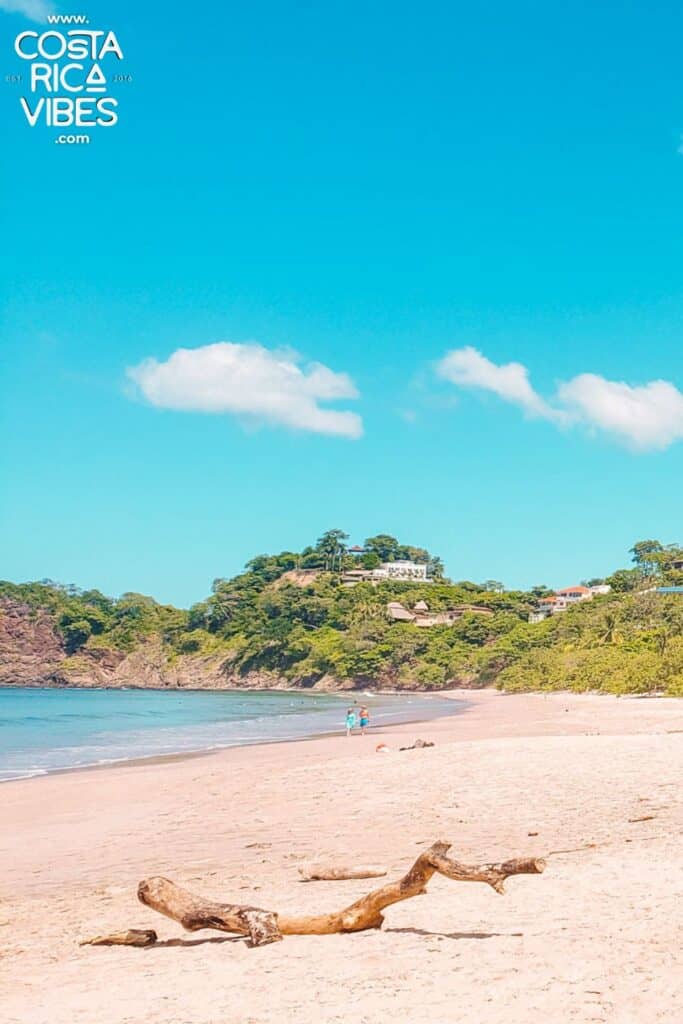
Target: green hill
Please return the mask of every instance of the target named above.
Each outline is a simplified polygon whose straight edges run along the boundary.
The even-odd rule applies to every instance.
[[[215,580],[210,597],[186,611],[159,604],[149,597],[128,593],[116,599],[47,581],[25,584],[0,583],[0,649],[3,683],[65,684],[93,680],[100,685],[268,685],[436,689],[452,686],[496,685],[507,690],[564,689],[627,693],[664,692],[683,696],[683,593],[663,594],[651,588],[683,582],[683,573],[674,566],[683,559],[682,549],[649,541],[633,545],[633,565],[608,577],[612,591],[533,624],[527,618],[547,589],[540,586],[529,592],[506,591],[497,583],[452,582],[444,578],[442,562],[424,549],[405,545],[386,535],[367,539],[363,552],[349,554],[342,531],[330,531],[305,551],[257,556],[235,578]],[[382,561],[405,558],[426,566],[427,582],[357,581],[360,568],[370,574]],[[392,619],[387,613],[390,601],[400,605],[406,616],[444,623],[430,625]],[[412,610],[421,601],[429,607],[418,614]]]

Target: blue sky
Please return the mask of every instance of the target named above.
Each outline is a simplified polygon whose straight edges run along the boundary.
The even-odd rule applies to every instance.
[[[574,5],[566,12],[541,3],[491,4],[481,11],[453,3],[204,4],[196,17],[178,3],[154,11],[122,0],[86,6],[92,24],[116,31],[132,83],[111,88],[120,103],[118,125],[93,130],[90,146],[54,145],[55,129],[29,128],[19,106],[20,86],[2,83],[1,253],[2,427],[1,577],[16,580],[50,577],[116,593],[132,589],[185,605],[206,595],[213,577],[231,575],[254,553],[302,547],[332,525],[346,528],[355,542],[382,530],[441,554],[453,578],[498,578],[510,586],[565,585],[624,564],[636,539],[682,540],[683,446],[683,88],[679,52],[683,15],[667,4]],[[12,50],[17,32],[41,27],[10,7],[40,12],[42,0],[0,0],[2,72],[26,72]]]

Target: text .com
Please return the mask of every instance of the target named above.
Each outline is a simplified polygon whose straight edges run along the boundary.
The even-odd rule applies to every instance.
[[[86,134],[60,134],[55,138],[55,143],[59,145],[71,145],[90,144],[90,136]]]

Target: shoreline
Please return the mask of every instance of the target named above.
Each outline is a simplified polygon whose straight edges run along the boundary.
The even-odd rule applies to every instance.
[[[683,702],[672,698],[647,699],[568,694],[511,694],[482,690],[448,692],[469,702],[463,713],[381,728],[390,751],[378,756],[374,736],[333,736],[226,749],[169,761],[109,765],[106,771],[79,770],[22,780],[3,788],[2,867],[3,970],[9,979],[2,1007],[9,1024],[65,1024],[97,1020],[99,1024],[203,1024],[359,1022],[428,1024],[452,1019],[454,1005],[464,1018],[495,1024],[540,1024],[564,1019],[569,1005],[573,1024],[638,1020],[670,1024],[683,997],[680,923],[671,912],[672,883],[683,867],[680,777],[683,773]],[[297,936],[253,951],[241,939],[206,930],[190,934],[135,899],[139,880],[161,875],[204,897],[296,915],[339,910],[376,888],[366,880],[301,883],[298,867],[315,862],[383,865],[389,882],[402,877],[419,854],[436,840],[451,841],[453,858],[474,865],[520,856],[547,859],[542,876],[511,878],[503,898],[486,887],[434,878],[425,896],[389,907],[383,928],[356,934]],[[132,928],[154,928],[160,940],[148,950],[79,946],[84,938]],[[400,752],[418,736],[435,746]]]
[[[477,703],[476,694],[488,694],[496,698],[513,698],[517,697],[598,700],[626,702],[679,702],[683,712],[683,700],[658,693],[613,695],[597,691],[578,694],[571,691],[535,691],[511,692],[488,687],[473,689],[450,689],[435,693],[427,691],[386,690],[364,691],[370,696],[403,696],[425,700],[441,698],[458,702],[460,706],[448,714],[420,716],[381,726],[371,726],[366,736],[391,734],[404,726],[447,721],[458,714],[466,715]],[[52,768],[10,778],[0,779],[0,787],[15,783],[25,783],[61,776],[167,764],[212,757],[238,750],[255,750],[275,746],[312,742],[325,739],[346,738],[344,728],[335,730],[315,732],[310,735],[258,740],[158,754],[140,755],[65,767]],[[295,688],[255,690],[251,688],[233,688],[207,689],[140,687],[125,687],[134,691],[212,693],[289,693],[313,697],[317,694]],[[0,689],[45,689],[120,691],[120,687],[37,687],[4,687]],[[339,691],[340,696],[347,693],[363,691]],[[324,696],[335,696],[334,691]]]
[[[70,775],[81,772],[105,771],[122,767],[131,767],[180,762],[187,760],[208,757],[232,750],[251,749],[283,744],[304,743],[327,738],[345,737],[345,730],[341,728],[331,731],[321,731],[309,735],[257,740],[160,754],[139,755],[77,765],[47,769],[10,778],[0,778],[0,786],[14,783],[35,781],[61,775]],[[468,691],[443,691],[438,694],[428,693],[424,691],[366,691],[365,695],[378,696],[408,696],[425,700],[443,698],[455,701],[459,704],[448,714],[429,715],[406,719],[381,726],[370,726],[366,736],[380,735],[404,725],[412,725],[449,718],[467,710],[467,701],[460,694]],[[200,689],[190,691],[184,688],[184,692],[203,693],[211,692],[224,693],[239,692],[247,694],[285,692],[281,690],[261,690],[247,689],[238,691],[234,688],[207,691]],[[48,689],[62,689],[119,691],[119,687],[61,687]],[[139,692],[151,689],[157,692],[168,692],[168,688],[129,687]],[[18,689],[47,689],[43,687],[14,687]],[[292,689],[288,692],[302,694],[300,690]]]

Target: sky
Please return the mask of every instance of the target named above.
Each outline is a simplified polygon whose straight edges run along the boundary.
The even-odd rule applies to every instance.
[[[253,554],[303,548],[330,527],[344,528],[354,544],[381,531],[438,553],[453,579],[500,579],[507,587],[565,586],[627,564],[635,540],[683,541],[683,86],[679,52],[683,15],[670,3],[491,3],[482,8],[454,2],[206,3],[194,14],[186,4],[93,3],[73,7],[36,0],[0,0],[0,112],[4,142],[0,156],[0,396],[0,577],[16,581],[50,578],[116,594],[132,590],[185,606],[206,596],[214,578],[235,574]],[[118,101],[118,124],[91,129],[90,145],[57,144],[58,129],[28,123],[20,104],[31,66],[13,53],[17,33],[46,30],[46,14],[86,11],[91,27],[114,31],[124,57],[104,56],[102,71],[132,76],[106,88]]]

